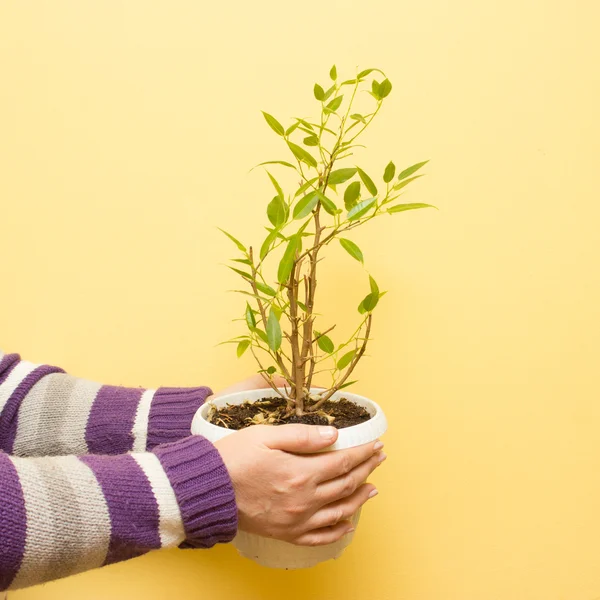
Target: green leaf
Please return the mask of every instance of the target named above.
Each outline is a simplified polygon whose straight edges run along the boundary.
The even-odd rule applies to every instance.
[[[286,283],[292,271],[294,264],[296,253],[299,247],[299,241],[300,239],[296,234],[290,238],[287,246],[278,268],[278,282],[282,285]]]
[[[345,191],[344,196],[344,204],[347,210],[350,210],[357,202],[360,195],[360,191],[361,185],[359,181],[356,181],[349,184]]]
[[[269,375],[270,375],[274,374],[277,370],[275,366],[271,366],[266,370]]]
[[[415,175],[415,176],[407,178],[402,180],[398,183],[393,186],[393,189],[397,191],[403,188],[409,184],[413,181],[424,176],[425,175]]]
[[[381,100],[381,94],[380,96],[379,85],[380,85],[376,80],[372,80],[372,94],[377,100]]]
[[[257,281],[256,284],[257,289],[265,294],[266,294],[270,296],[276,296],[276,291],[271,287],[267,285]]]
[[[339,240],[341,245],[351,256],[360,262],[364,264],[364,257],[362,252],[358,246],[350,240],[345,238],[340,238]]]
[[[337,79],[337,70],[335,65],[333,65],[331,69],[329,74],[331,79],[334,81],[338,80]]]
[[[333,84],[325,93],[325,100],[326,102],[329,98],[334,92],[336,88],[335,84]]]
[[[370,288],[372,293],[379,295],[379,288],[376,282],[373,277],[370,274],[369,276]]]
[[[278,135],[283,136],[285,135],[285,131],[283,127],[276,118],[269,114],[264,111],[262,111],[263,116],[269,125]]]
[[[315,183],[318,179],[318,177],[315,177],[307,181],[301,186],[298,189],[294,195],[294,197],[296,197],[302,194]]]
[[[368,212],[376,202],[376,198],[370,198],[360,202],[353,207],[347,214],[347,219],[350,221],[358,220]]]
[[[341,211],[337,207],[333,201],[328,198],[319,190],[315,190],[315,193],[318,197],[327,213],[334,215]]]
[[[368,191],[374,196],[377,195],[377,188],[374,183],[372,179],[361,169],[357,166],[357,170],[360,177]]]
[[[371,312],[376,306],[379,300],[379,295],[375,293],[368,294],[363,300],[362,305],[366,312]]]
[[[250,330],[253,330],[256,326],[256,320],[254,314],[254,312],[250,306],[249,303],[247,303],[245,315],[246,321],[248,326]]]
[[[307,121],[299,118],[296,118],[296,120],[310,130],[313,130],[313,125]]]
[[[231,260],[235,262],[236,262],[251,266],[252,263],[251,263],[249,259],[239,259],[235,258],[237,259],[229,259]]]
[[[366,125],[367,125],[367,122],[364,116],[360,114],[356,113],[349,116],[353,119],[361,122]]]
[[[237,358],[241,357],[250,345],[251,343],[249,340],[239,341],[237,348]]]
[[[262,330],[256,327],[255,332],[261,339],[263,341],[268,344],[269,343],[268,340],[267,334]]]
[[[274,304],[272,304],[272,307],[271,307],[275,314],[278,320],[280,320],[282,315],[283,311],[280,307]]]
[[[267,325],[267,334],[268,344],[272,351],[277,352],[281,345],[282,337],[282,333],[281,329],[280,324],[274,311],[271,309],[268,316]]]
[[[356,174],[357,170],[356,168],[343,168],[332,171],[329,176],[328,183],[335,185],[344,183],[350,179]]]
[[[278,164],[297,170],[297,167],[288,162],[284,161],[274,160],[276,161],[268,161],[260,163],[254,167],[253,168],[270,164]]]
[[[318,146],[318,137],[315,135],[312,135],[308,136],[303,139],[303,143],[308,146],[315,147],[313,146]]]
[[[299,123],[297,122],[293,124],[285,131],[285,135],[288,136],[299,127]]]
[[[298,300],[297,299],[297,303],[300,308],[305,312],[308,312],[307,308],[305,304]]]
[[[272,229],[264,241],[261,247],[260,252],[260,258],[262,262],[270,250],[272,245],[277,237],[279,233],[278,229]],[[274,201],[279,199],[275,197],[272,202],[276,202]],[[270,221],[271,219],[270,215],[269,217]]]
[[[394,177],[396,168],[394,163],[391,160],[386,167],[384,172],[383,179],[385,183],[389,183]]]
[[[388,96],[390,93],[392,89],[392,85],[390,81],[386,78],[379,85],[379,94],[382,99]]]
[[[343,369],[350,364],[356,353],[356,350],[352,350],[341,357],[338,362],[337,365],[338,370],[342,370]]]
[[[330,103],[326,105],[326,111],[329,111],[334,112],[341,106],[343,99],[343,95],[340,95],[333,99]]]
[[[414,173],[429,162],[429,160],[428,160],[418,163],[417,163],[409,167],[404,170],[399,174],[398,179],[399,181],[413,174]]]
[[[347,85],[349,85],[356,84],[357,80],[356,79],[352,79],[350,80],[346,80],[340,84],[340,86]]]
[[[360,79],[364,78],[372,72],[376,70],[377,69],[367,69],[362,71],[358,74],[357,78]]]
[[[271,173],[267,171],[267,173],[271,181],[277,192],[279,197],[283,200],[284,200],[284,195],[283,191],[281,187],[277,181],[271,174]]]
[[[347,382],[340,386],[339,386],[338,390],[340,390],[348,387],[356,383],[357,383],[358,380],[354,380],[354,381]]]
[[[279,227],[285,223],[289,215],[289,207],[280,196],[275,196],[269,204],[267,208],[267,215],[269,220],[275,227]]]
[[[318,333],[320,332],[315,331],[315,335],[318,336],[317,343],[320,349],[329,354],[333,353],[335,348],[333,343],[331,339],[326,335],[322,335]]]
[[[325,97],[325,93],[323,89],[319,84],[315,83],[314,88],[314,94],[315,98],[319,101],[324,101]]]
[[[317,168],[317,163],[313,156],[307,151],[301,147],[289,141],[287,141],[288,146],[296,158],[301,161],[312,167]]]
[[[408,203],[396,205],[387,209],[387,213],[393,213],[402,212],[410,210],[425,208],[431,207],[432,208],[438,208],[433,205],[422,203]]]
[[[221,232],[225,234],[229,239],[233,241],[236,245],[242,252],[246,253],[247,251],[246,247],[238,240],[230,234],[224,230],[220,228],[218,228]]]
[[[248,280],[252,280],[252,276],[249,274],[233,267],[228,265],[227,264],[228,268],[229,268],[246,279]]]
[[[314,190],[306,195],[298,201],[294,208],[293,215],[294,219],[301,219],[307,216],[315,207],[319,200],[319,198]]]

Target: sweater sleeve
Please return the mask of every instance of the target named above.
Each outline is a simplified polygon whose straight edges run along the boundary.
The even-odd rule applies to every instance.
[[[19,456],[52,456],[78,454],[120,454],[132,451],[141,452],[152,449],[157,445],[178,440],[190,435],[191,423],[195,413],[212,392],[209,387],[179,388],[162,387],[155,390],[106,385],[70,376],[59,368],[22,361],[18,354],[3,354],[0,350],[0,451]]]
[[[216,448],[203,437],[191,436],[181,440],[159,446],[152,452],[129,453],[120,455],[97,455],[53,457],[18,457],[0,453],[0,590],[23,588],[138,556],[152,550],[170,547],[208,548],[217,543],[232,541],[237,529],[237,512],[233,487],[225,466]]]

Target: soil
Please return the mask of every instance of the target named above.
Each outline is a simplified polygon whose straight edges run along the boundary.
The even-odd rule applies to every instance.
[[[256,424],[265,424],[280,425],[292,423],[297,423],[313,425],[329,425],[342,429],[368,421],[371,417],[365,409],[351,401],[343,398],[339,400],[325,402],[318,411],[307,413],[301,416],[292,415],[285,417],[286,401],[282,398],[264,398],[259,400],[236,405],[227,405],[219,409],[213,408],[207,417],[210,423],[230,429],[237,430]],[[305,408],[310,411],[310,404]]]

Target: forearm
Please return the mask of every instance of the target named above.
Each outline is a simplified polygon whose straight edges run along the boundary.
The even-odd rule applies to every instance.
[[[0,590],[26,587],[141,555],[151,550],[176,546],[208,548],[219,542],[230,542],[237,530],[237,510],[231,481],[218,452],[207,440],[196,436],[161,446],[150,452],[110,456],[81,456],[25,458],[0,454]]]
[[[188,436],[194,414],[212,392],[208,387],[186,388],[161,388],[154,390],[104,385],[67,375],[60,368],[21,361],[17,354],[3,355],[0,351],[0,450],[19,456],[51,456],[71,454],[118,454],[126,452],[150,450],[159,444],[171,442]]]

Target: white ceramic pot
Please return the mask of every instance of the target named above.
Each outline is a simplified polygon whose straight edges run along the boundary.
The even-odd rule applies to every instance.
[[[308,568],[326,560],[338,558],[350,543],[354,534],[347,535],[337,542],[325,546],[315,547],[297,546],[289,543],[239,531],[233,542],[240,554],[266,567],[288,569]],[[374,441],[384,434],[387,428],[386,418],[382,410],[375,402],[358,395],[342,391],[334,394],[332,400],[345,398],[365,408],[371,415],[371,419],[361,424],[339,430],[338,440],[327,451],[346,449]],[[207,417],[211,404],[219,407],[229,404],[240,404],[246,401],[253,401],[268,397],[275,397],[274,390],[267,389],[238,392],[216,398],[202,407],[197,413],[192,424],[192,433],[203,436],[213,443],[236,432],[207,422]],[[360,514],[360,510],[350,519],[356,528]],[[323,389],[312,389],[313,394],[319,393]]]

